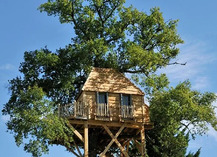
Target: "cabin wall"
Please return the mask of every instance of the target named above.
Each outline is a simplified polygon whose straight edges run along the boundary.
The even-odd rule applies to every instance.
[[[96,93],[94,92],[85,91],[83,92],[84,94],[84,100],[87,104],[89,108],[89,115],[90,117],[88,118],[93,119],[94,119],[95,115],[96,107]]]
[[[150,122],[149,112],[149,108],[144,102],[144,97],[139,95],[133,95],[132,98],[133,103],[134,107],[134,117],[136,122],[148,122],[146,123]]]
[[[140,122],[144,121],[142,120],[143,116],[143,110],[142,106],[144,102],[143,96],[137,95],[132,95],[132,101],[134,108],[134,117],[136,122]]]
[[[109,106],[111,110],[111,114],[113,122],[114,121],[119,121],[120,117],[119,118],[120,112],[120,94],[114,93],[109,93],[108,96],[109,97],[108,100]]]
[[[144,122],[145,122],[149,123],[150,121],[150,120],[149,108],[150,107],[145,104],[143,105],[144,109],[144,116],[145,114],[144,118]]]
[[[149,122],[149,115],[148,106],[144,104],[144,97],[140,95],[132,95],[132,100],[134,108],[134,118],[135,122]],[[109,93],[108,96],[109,110],[110,108],[111,119],[109,120],[115,121],[119,121],[121,117],[120,116],[120,94],[116,93]],[[86,91],[84,91],[80,96],[78,100],[76,101],[82,101],[87,102],[87,103],[89,106],[90,112],[89,110],[90,119],[95,119],[96,113],[96,92]]]

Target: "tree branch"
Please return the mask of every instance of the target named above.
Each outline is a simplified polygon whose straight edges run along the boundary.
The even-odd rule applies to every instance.
[[[188,62],[183,63],[175,62],[171,63],[166,64],[168,65],[178,65],[176,64],[181,65],[186,65],[187,63]]]
[[[105,21],[103,20],[102,15],[100,11],[100,9],[94,2],[94,5],[95,7],[101,22],[101,25],[102,29],[100,33],[101,39],[103,36],[103,30]]]
[[[87,34],[85,30],[81,29],[81,27],[79,27],[77,22],[76,22],[74,9],[74,5],[73,0],[71,3],[72,7],[71,18],[72,16],[72,21],[74,24],[76,29],[80,29],[84,35],[85,36],[86,36],[88,40],[90,39]]]
[[[116,6],[115,4],[113,9],[112,7],[112,9],[108,15],[109,16],[105,17],[104,22],[106,22],[111,15],[112,15],[119,5],[118,3]]]

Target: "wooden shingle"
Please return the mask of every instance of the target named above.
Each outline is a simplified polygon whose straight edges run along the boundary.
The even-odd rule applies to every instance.
[[[85,83],[82,89],[82,91],[88,91],[103,92],[118,93],[129,94],[144,95],[144,93],[127,78],[121,73],[113,69],[109,68],[93,68],[90,73],[88,78]]]

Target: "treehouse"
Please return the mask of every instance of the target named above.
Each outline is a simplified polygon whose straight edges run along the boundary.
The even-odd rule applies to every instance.
[[[128,152],[130,142],[134,140],[142,156],[145,156],[145,130],[150,129],[154,126],[150,123],[148,107],[144,102],[144,93],[127,78],[121,73],[113,69],[99,68],[93,68],[90,73],[89,76],[83,86],[79,95],[74,103],[60,106],[60,116],[68,118],[71,126],[74,130],[75,137],[74,138],[75,146],[78,151],[73,153],[78,157],[83,156],[79,148],[84,148],[84,157],[94,157],[98,154],[100,157],[113,156],[110,150],[115,150],[120,149],[120,156],[129,157]]]

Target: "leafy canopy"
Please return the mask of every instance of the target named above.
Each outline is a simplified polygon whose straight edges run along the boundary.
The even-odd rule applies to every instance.
[[[24,53],[24,60],[20,65],[19,69],[23,77],[17,77],[9,81],[9,89],[11,92],[10,100],[4,105],[3,114],[11,116],[7,124],[9,131],[14,134],[15,140],[18,146],[24,143],[24,149],[36,157],[48,152],[48,146],[54,144],[63,146],[69,151],[74,152],[73,131],[69,126],[69,122],[65,119],[59,118],[57,112],[58,104],[72,103],[79,91],[80,86],[84,83],[92,66],[97,67],[107,67],[116,69],[123,73],[130,73],[134,74],[134,80],[144,86],[146,92],[150,97],[150,106],[151,118],[155,125],[155,129],[147,133],[150,140],[147,141],[149,154],[166,154],[170,156],[169,146],[174,155],[177,149],[172,147],[180,138],[181,144],[177,146],[183,150],[187,147],[188,139],[188,133],[183,125],[190,123],[197,130],[194,134],[203,132],[206,128],[206,123],[216,124],[214,110],[210,103],[214,100],[214,95],[210,93],[201,94],[190,90],[189,86],[185,82],[173,89],[165,90],[168,85],[168,80],[165,74],[158,76],[155,73],[158,69],[167,66],[178,55],[179,51],[177,44],[183,43],[176,30],[177,21],[173,20],[165,21],[159,8],[152,8],[148,14],[140,11],[135,8],[124,6],[125,0],[49,0],[38,8],[41,12],[45,12],[50,16],[57,16],[62,24],[68,24],[72,26],[75,34],[72,38],[72,42],[64,47],[53,52],[46,48],[27,52]],[[156,141],[153,143],[148,141]]]
[[[217,131],[217,119],[215,115],[215,108],[211,103],[216,100],[216,94],[207,92],[202,94],[197,91],[191,90],[190,81],[186,81],[181,83],[174,88],[169,88],[168,90],[160,91],[155,92],[153,96],[150,101],[150,114],[152,122],[154,122],[155,126],[153,130],[148,131],[147,136],[147,149],[149,156],[157,157],[160,156],[166,157],[175,156],[185,156],[189,140],[189,137],[195,138],[195,135],[201,135],[205,133],[208,129],[208,123]],[[196,154],[200,152],[196,152]]]

